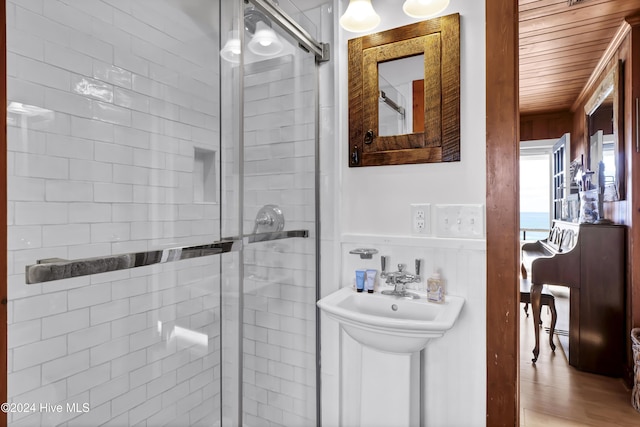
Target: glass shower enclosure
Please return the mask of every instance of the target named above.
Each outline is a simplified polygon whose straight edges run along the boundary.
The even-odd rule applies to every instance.
[[[289,3],[268,1],[174,0],[7,0],[8,314],[8,367],[9,425],[103,425],[310,426],[319,423],[316,303],[318,282],[318,63],[326,59],[327,46],[317,41],[316,25]]]

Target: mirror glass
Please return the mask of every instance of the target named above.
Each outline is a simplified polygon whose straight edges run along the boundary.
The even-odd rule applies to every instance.
[[[378,63],[378,88],[379,92],[378,119],[378,135],[383,136],[392,136],[424,131],[423,121],[424,113],[424,54]],[[415,129],[414,116],[420,120],[416,121],[422,124],[422,128]]]
[[[617,131],[616,120],[617,114],[616,109],[615,78],[607,78],[595,95],[595,102],[590,112],[587,116],[587,126],[589,138],[589,144],[588,169],[594,172],[592,186],[599,189],[605,201],[620,200],[619,185],[618,156]]]

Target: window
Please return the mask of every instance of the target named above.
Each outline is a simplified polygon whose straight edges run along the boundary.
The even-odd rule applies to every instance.
[[[551,222],[552,192],[552,152],[556,140],[543,140],[539,141],[526,141],[521,143],[520,154],[520,240],[539,240],[547,237]]]
[[[521,154],[520,159],[520,222],[521,240],[536,240],[543,239],[547,237],[550,224],[551,188],[550,157],[550,153],[542,154]]]

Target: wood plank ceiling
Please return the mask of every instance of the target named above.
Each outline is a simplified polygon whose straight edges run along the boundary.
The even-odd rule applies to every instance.
[[[570,0],[519,0],[519,54],[520,114],[530,114],[569,110],[585,85],[597,63],[625,17],[634,13],[640,11],[640,0],[583,0],[573,5],[569,5]]]

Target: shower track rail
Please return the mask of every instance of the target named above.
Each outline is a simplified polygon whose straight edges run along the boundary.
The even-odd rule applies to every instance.
[[[330,48],[328,43],[319,42],[291,17],[282,10],[275,2],[271,2],[267,0],[250,0],[251,4],[266,15],[270,19],[276,22],[289,34],[298,41],[299,45],[309,52],[313,53],[318,63],[329,61],[330,57]]]
[[[308,230],[288,230],[244,235],[242,239],[235,237],[225,238],[219,241],[201,245],[178,247],[131,253],[111,255],[106,256],[71,260],[53,258],[37,260],[35,264],[25,266],[25,278],[26,284],[34,284],[96,274],[171,262],[237,251],[241,249],[243,244],[249,244],[296,237],[307,238],[309,234]]]

